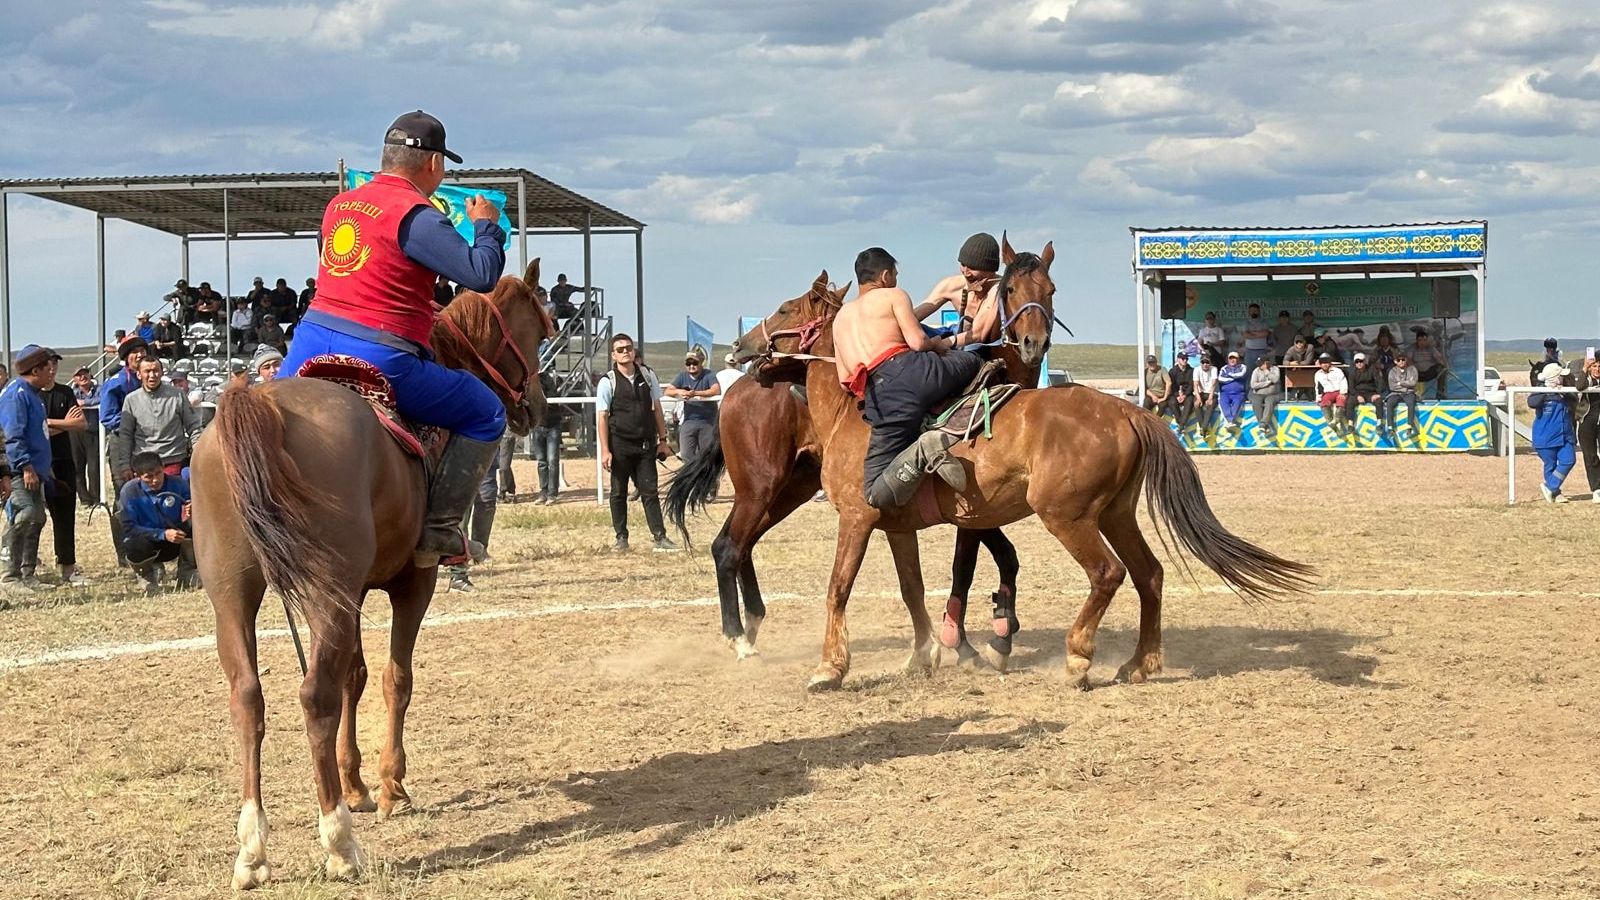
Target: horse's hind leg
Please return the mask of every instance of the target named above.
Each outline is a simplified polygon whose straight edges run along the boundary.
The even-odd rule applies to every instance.
[[[375,810],[376,806],[360,773],[362,759],[357,740],[357,709],[368,679],[368,671],[358,630],[356,634],[356,647],[343,697],[337,753],[343,796],[351,812],[369,812]]]
[[[413,653],[421,623],[433,596],[435,581],[432,570],[408,569],[398,582],[388,586],[392,609],[392,619],[389,662],[385,670],[383,684],[388,717],[386,738],[380,761],[380,790],[377,803],[380,816],[385,817],[407,813],[413,809],[413,802],[403,783],[407,772],[404,732],[405,718],[413,692]]]
[[[893,558],[903,601],[912,620],[913,630],[912,652],[903,669],[907,673],[931,671],[933,666],[933,651],[932,630],[925,603],[925,588],[920,566],[920,555],[915,532],[891,532],[886,534]]]
[[[354,594],[352,589],[344,601],[336,600],[333,591],[313,599],[326,605],[325,624],[313,634],[308,671],[300,691],[313,763],[320,814],[318,831],[326,854],[325,869],[330,878],[352,878],[365,867],[365,855],[354,838],[351,814],[343,796],[336,750],[344,697],[359,638],[359,619],[354,610]]]
[[[1101,620],[1116,591],[1126,576],[1126,569],[1106,544],[1092,516],[1066,516],[1041,512],[1040,516],[1047,528],[1074,557],[1085,570],[1090,582],[1090,592],[1068,636],[1067,643],[1067,675],[1069,684],[1086,690],[1090,687],[1089,674],[1095,647],[1095,636]]]
[[[242,774],[242,802],[237,828],[239,848],[233,871],[233,886],[240,891],[262,886],[272,877],[266,853],[268,827],[261,795],[261,747],[265,732],[264,699],[259,676],[255,623],[265,588],[259,570],[252,567],[226,576],[207,576],[206,586],[214,605],[218,653],[230,688],[230,712],[239,743]]]
[[[1102,518],[1101,529],[1111,546],[1126,566],[1139,596],[1141,610],[1138,642],[1133,656],[1119,669],[1117,677],[1137,684],[1162,671],[1163,665],[1161,622],[1162,598],[1164,573],[1162,565],[1145,540],[1139,528],[1133,501],[1125,507],[1111,510]]]

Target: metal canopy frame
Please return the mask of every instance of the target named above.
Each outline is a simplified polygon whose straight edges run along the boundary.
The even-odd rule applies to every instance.
[[[1137,329],[1135,368],[1139,397],[1143,397],[1146,355],[1155,352],[1160,336],[1158,285],[1167,278],[1222,281],[1247,279],[1272,281],[1277,275],[1297,278],[1398,276],[1425,277],[1454,275],[1474,277],[1477,285],[1477,358],[1480,371],[1484,363],[1486,347],[1487,244],[1488,220],[1470,220],[1371,226],[1261,227],[1215,227],[1181,226],[1150,228],[1129,227],[1134,242],[1132,263]],[[1334,235],[1339,240],[1361,235],[1387,236],[1399,233],[1429,233],[1463,228],[1482,231],[1476,251],[1457,254],[1454,258],[1360,259],[1317,258],[1274,261],[1275,250],[1264,249],[1274,240],[1287,237],[1303,244]],[[1143,239],[1199,240],[1210,242],[1204,254],[1222,260],[1214,263],[1180,258],[1171,262],[1147,258],[1141,245]],[[1237,236],[1261,245],[1253,250],[1260,260],[1242,261],[1223,243]],[[1474,388],[1482,395],[1482,375],[1474,375]]]
[[[12,363],[11,305],[8,207],[11,194],[31,195],[96,213],[96,285],[98,313],[98,347],[107,341],[105,246],[105,220],[118,218],[181,238],[180,275],[188,280],[190,243],[221,242],[224,246],[224,296],[231,297],[231,244],[242,240],[317,240],[325,206],[341,189],[339,172],[322,172],[28,179],[0,180],[0,342],[8,370]],[[634,235],[637,331],[642,342],[645,326],[642,253],[644,223],[523,168],[454,170],[446,174],[445,183],[503,189],[513,206],[519,258],[524,269],[528,262],[527,235],[582,235],[585,285],[592,285],[592,237],[596,235]],[[232,356],[230,332],[227,353]]]

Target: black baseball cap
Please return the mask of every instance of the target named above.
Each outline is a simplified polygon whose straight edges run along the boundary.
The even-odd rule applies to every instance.
[[[420,110],[401,115],[393,122],[386,133],[385,143],[413,147],[428,151],[439,152],[454,162],[459,164],[463,162],[460,156],[447,148],[445,128],[437,118]]]

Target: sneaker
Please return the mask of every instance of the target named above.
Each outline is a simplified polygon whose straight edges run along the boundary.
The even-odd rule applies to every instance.
[[[63,585],[78,588],[88,587],[91,583],[81,572],[75,569],[70,575],[63,578]]]
[[[1570,502],[1569,498],[1565,496],[1560,494],[1556,494],[1554,498],[1554,502],[1558,504],[1564,504]]]
[[[616,553],[625,553],[629,552],[629,544],[627,538],[618,538],[611,547],[611,552]]]
[[[1547,502],[1554,503],[1556,502],[1556,494],[1546,485],[1541,482],[1540,486],[1540,490],[1543,497]]]
[[[21,580],[21,584],[26,588],[33,591],[54,589],[55,585],[50,584],[42,581],[34,574],[27,574],[22,576]]]
[[[468,573],[464,572],[452,572],[447,587],[447,592],[457,592],[468,593],[475,592],[476,588],[470,580]]]
[[[665,553],[676,552],[680,550],[679,546],[665,536],[662,536],[655,539],[653,547],[653,552],[661,552]]]
[[[1592,493],[1591,499],[1594,504],[1600,504],[1600,491],[1596,491]]]

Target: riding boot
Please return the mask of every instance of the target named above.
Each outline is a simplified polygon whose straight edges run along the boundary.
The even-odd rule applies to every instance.
[[[414,566],[426,568],[468,557],[480,562],[485,556],[483,545],[470,543],[462,531],[461,523],[476,496],[485,474],[498,452],[499,441],[478,441],[455,434],[451,438],[432,475],[423,530],[414,558]]]
[[[482,546],[486,552],[497,511],[497,505],[493,500],[486,501],[481,497],[474,499],[472,514],[470,518],[469,529],[470,539],[472,543]]]
[[[193,541],[185,540],[179,544],[179,555],[176,572],[176,587],[181,590],[195,590],[201,587]]]
[[[868,489],[866,499],[874,508],[882,510],[902,507],[911,501],[925,474],[934,473],[956,490],[964,490],[966,486],[965,472],[959,460],[949,455],[948,450],[960,439],[940,431],[928,431],[920,435],[916,442],[902,451]]]

